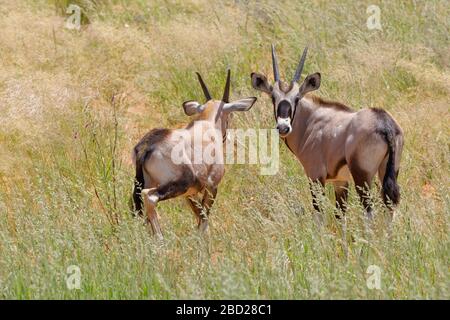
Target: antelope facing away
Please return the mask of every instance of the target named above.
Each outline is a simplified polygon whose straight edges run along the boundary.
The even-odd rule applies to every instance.
[[[187,101],[183,103],[184,112],[189,116],[197,115],[198,116],[182,129],[153,129],[143,137],[133,150],[133,156],[136,168],[136,176],[133,197],[136,211],[142,216],[142,201],[145,213],[153,231],[158,237],[163,238],[156,211],[157,202],[184,195],[196,217],[199,229],[203,231],[207,229],[209,212],[217,193],[218,186],[224,174],[223,143],[225,141],[229,115],[235,111],[248,111],[256,101],[255,97],[229,102],[230,88],[230,69],[228,72],[224,93],[221,100],[213,100],[208,89],[201,76],[197,73],[198,78],[207,101],[203,104],[193,101]],[[199,194],[203,199],[198,199]]]
[[[367,108],[356,111],[340,103],[327,101],[309,93],[320,88],[321,79],[320,73],[309,74],[300,86],[299,82],[306,57],[307,48],[304,50],[292,81],[288,84],[280,80],[277,58],[274,46],[272,44],[272,59],[275,84],[271,85],[263,74],[251,73],[252,88],[266,93],[271,97],[274,108],[274,114],[280,136],[302,164],[307,176],[310,180],[314,208],[320,212],[318,202],[314,190],[314,183],[322,187],[327,181],[334,184],[337,207],[345,213],[349,181],[353,178],[357,191],[368,218],[372,218],[372,208],[368,194],[373,178],[377,174],[382,183],[382,194],[384,202],[390,209],[392,218],[394,209],[389,204],[395,205],[399,203],[400,195],[397,180],[403,143],[403,133],[401,128],[388,112],[377,108]]]

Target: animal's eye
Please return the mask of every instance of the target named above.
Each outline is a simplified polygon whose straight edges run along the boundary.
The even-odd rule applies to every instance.
[[[297,96],[295,99],[295,105],[297,105],[299,101],[299,97]]]
[[[274,96],[270,97],[272,98],[272,103],[275,104],[275,97]]]

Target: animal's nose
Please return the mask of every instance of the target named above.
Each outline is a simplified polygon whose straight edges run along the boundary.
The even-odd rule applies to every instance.
[[[277,130],[278,130],[280,134],[287,134],[289,131],[289,127],[285,125],[279,125],[277,126]]]

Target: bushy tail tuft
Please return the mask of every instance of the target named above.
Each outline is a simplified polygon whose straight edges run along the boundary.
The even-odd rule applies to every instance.
[[[393,133],[388,131],[383,133],[383,135],[388,146],[388,159],[386,167],[386,171],[383,180],[382,192],[384,204],[389,205],[391,202],[394,206],[398,204],[400,200],[400,189],[397,183],[397,174],[395,168],[395,155],[396,149],[394,137]]]
[[[143,170],[143,166],[145,162],[145,156],[140,158],[136,149],[134,150],[135,154],[135,163],[136,171],[134,185],[133,195],[134,207],[134,211],[138,213],[141,217],[142,213],[142,207],[143,205],[141,197],[141,192],[144,187],[145,183]]]

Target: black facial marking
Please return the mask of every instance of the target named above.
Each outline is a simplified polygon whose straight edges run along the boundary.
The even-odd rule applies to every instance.
[[[288,101],[284,100],[278,104],[277,113],[277,117],[286,118],[291,118],[292,114],[292,109],[291,105]]]

